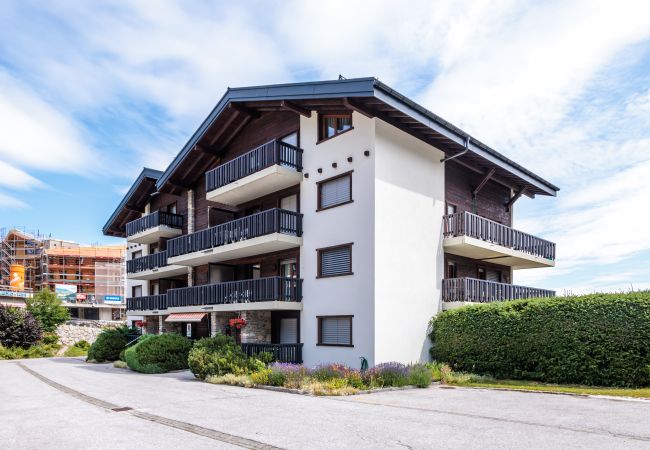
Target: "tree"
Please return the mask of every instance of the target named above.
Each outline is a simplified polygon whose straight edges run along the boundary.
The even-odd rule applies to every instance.
[[[42,337],[42,330],[40,324],[30,312],[19,309],[20,308],[6,307],[0,304],[0,345],[7,347],[17,347],[28,348],[38,342]]]
[[[61,300],[52,292],[45,287],[31,298],[26,300],[27,305],[27,309],[40,323],[44,331],[49,332],[54,332],[60,324],[64,323],[70,319],[70,314],[68,308],[62,306]]]

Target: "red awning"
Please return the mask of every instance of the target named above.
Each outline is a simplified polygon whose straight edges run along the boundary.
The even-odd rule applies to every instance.
[[[171,313],[165,320],[165,322],[200,322],[206,315],[206,313],[196,312],[190,313]]]

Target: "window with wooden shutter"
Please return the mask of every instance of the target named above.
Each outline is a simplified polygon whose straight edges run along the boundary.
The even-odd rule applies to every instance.
[[[352,243],[320,249],[317,250],[318,258],[318,278],[352,275]]]
[[[352,320],[353,316],[349,315],[350,316],[318,316],[318,345],[339,346],[353,346],[352,337]]]
[[[352,202],[352,172],[346,173],[318,183],[318,211],[338,206]]]

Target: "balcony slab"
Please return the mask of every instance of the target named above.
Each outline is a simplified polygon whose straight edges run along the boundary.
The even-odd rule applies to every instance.
[[[445,252],[456,255],[511,267],[515,269],[554,267],[556,262],[518,250],[467,236],[444,237],[443,244]]]
[[[191,266],[197,266],[206,264],[226,261],[234,259],[264,254],[302,246],[302,237],[298,237],[281,233],[272,233],[265,235],[256,237],[209,249],[176,256],[168,258],[168,263],[176,265]]]
[[[302,302],[274,301],[267,301],[265,302],[233,303],[226,304],[206,305],[199,305],[180,307],[172,307],[162,310],[129,310],[128,315],[142,315],[165,316],[171,313],[202,312],[227,312],[246,311],[299,310],[303,310]]]
[[[294,168],[287,167],[277,164],[266,168],[233,182],[219,188],[206,193],[206,200],[234,206],[295,185],[301,182],[303,175]]]
[[[181,265],[167,265],[158,268],[132,273],[127,273],[127,278],[131,280],[148,280],[164,278],[187,274],[188,269],[187,266]]]
[[[171,238],[179,236],[183,233],[180,228],[175,228],[164,225],[159,225],[127,237],[127,242],[130,242],[144,244],[149,244],[157,242],[161,238]]]

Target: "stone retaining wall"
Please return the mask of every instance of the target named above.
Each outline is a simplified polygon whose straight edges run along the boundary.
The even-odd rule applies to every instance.
[[[105,328],[112,327],[116,327],[124,324],[126,322],[94,320],[73,320],[59,326],[56,332],[62,344],[68,346],[73,344],[81,340],[85,340],[92,344],[95,341],[97,337]]]

